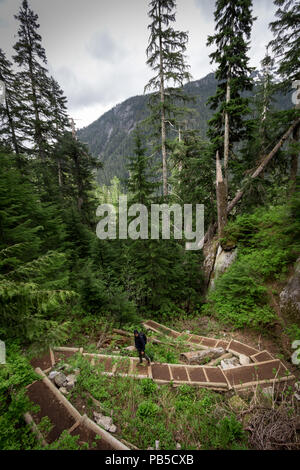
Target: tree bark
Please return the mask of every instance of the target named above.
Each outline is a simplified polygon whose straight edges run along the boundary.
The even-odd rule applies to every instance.
[[[292,185],[292,192],[295,188],[297,175],[298,173],[298,162],[299,154],[298,152],[294,152],[291,158],[291,168],[290,177]],[[294,130],[293,137],[294,143],[298,143],[299,141],[300,127],[298,127],[298,128]]]
[[[62,187],[62,175],[61,166],[61,162],[59,159],[57,164],[58,166],[58,177],[59,187]]]
[[[226,225],[227,221],[227,191],[222,172],[222,169],[218,150],[216,156],[216,196],[217,202],[218,224],[218,235],[219,239],[224,237],[224,229]]]
[[[165,101],[164,76],[163,64],[162,47],[161,22],[159,19],[160,36],[159,35],[160,58],[160,90],[161,112],[161,132],[162,154],[162,161],[163,183],[163,195],[166,197],[168,194],[168,186],[167,163],[166,138],[166,130],[165,107],[164,105]],[[161,17],[161,10],[159,5],[159,18]]]
[[[229,115],[227,110],[226,109],[225,115],[225,119],[224,140],[224,181],[226,189],[227,194],[228,196],[228,174],[229,156],[230,138]],[[230,72],[229,72],[227,81],[226,90],[226,106],[230,101],[231,94],[230,79]]]

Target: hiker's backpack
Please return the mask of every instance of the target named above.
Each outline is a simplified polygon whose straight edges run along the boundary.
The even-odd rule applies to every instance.
[[[145,333],[144,334],[142,331],[141,336],[143,339],[146,346],[147,343],[147,338],[145,334]]]

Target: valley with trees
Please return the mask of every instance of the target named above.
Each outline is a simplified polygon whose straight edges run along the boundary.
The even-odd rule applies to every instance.
[[[67,96],[49,66],[38,17],[28,0],[20,0],[14,19],[16,26],[12,56],[0,47],[0,79],[5,91],[0,97],[0,347],[0,450],[168,450],[172,451],[213,450],[300,450],[300,281],[300,157],[300,5],[298,0],[273,0],[277,11],[269,26],[274,39],[266,45],[260,68],[250,66],[250,50],[254,23],[253,0],[215,0],[214,5],[214,29],[207,38],[209,60],[214,72],[194,81],[187,55],[189,33],[176,28],[177,0],[148,0],[145,4],[149,40],[145,47],[145,63],[152,73],[142,95],[129,98],[78,131],[69,113]],[[170,217],[171,237],[163,239],[163,217],[159,218],[158,238],[152,237],[151,229],[135,238],[120,236],[119,223],[121,217],[119,198],[126,195],[130,206],[142,204],[150,212],[154,205],[177,207],[204,205],[204,232],[197,250],[186,249],[190,238],[176,236],[175,215]],[[109,205],[116,210],[117,238],[100,239],[96,232],[100,205]],[[133,333],[136,328],[147,335],[146,350],[152,365],[138,365]],[[198,227],[195,213],[183,229]],[[139,227],[132,214],[127,221]]]

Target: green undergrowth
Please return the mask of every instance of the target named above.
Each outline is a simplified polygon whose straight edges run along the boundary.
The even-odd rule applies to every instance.
[[[224,396],[216,392],[184,385],[173,389],[172,384],[159,386],[150,379],[139,380],[117,376],[111,377],[101,375],[99,366],[93,367],[84,357],[77,355],[68,361],[75,367],[79,367],[81,371],[75,388],[69,396],[70,401],[76,403],[78,399],[85,400],[87,413],[92,417],[92,412],[95,406],[88,397],[88,392],[100,402],[102,412],[108,416],[112,415],[114,423],[117,427],[117,436],[125,439],[141,449],[146,449],[154,446],[156,440],[160,440],[160,448],[167,450],[176,449],[176,443],[180,443],[183,449],[247,449],[247,437],[240,423],[227,406]]]
[[[0,364],[0,450],[26,450],[33,449],[36,444],[35,439],[29,428],[25,423],[23,416],[27,411],[33,411],[37,409],[30,402],[25,393],[25,387],[38,378],[27,359],[22,354],[17,344],[7,345],[6,364]]]
[[[57,440],[50,444],[43,446],[37,439],[24,419],[24,415],[27,411],[33,414],[39,411],[39,406],[32,403],[27,396],[25,387],[40,378],[35,372],[29,362],[27,357],[24,356],[18,344],[11,343],[7,345],[6,363],[0,365],[0,450],[83,450],[88,448],[88,444],[79,442],[80,436],[70,436],[66,429]],[[45,416],[37,426],[42,435],[47,435],[53,426],[49,418]],[[97,445],[93,442],[92,447]]]
[[[223,245],[238,246],[238,255],[236,260],[223,275],[216,280],[215,285],[208,295],[208,303],[202,308],[205,314],[212,315],[225,324],[238,328],[248,327],[257,329],[266,328],[274,323],[276,315],[269,302],[268,290],[266,285],[268,281],[273,280],[281,281],[286,278],[289,266],[295,261],[299,253],[300,227],[299,217],[300,203],[295,196],[288,204],[266,208],[260,208],[251,214],[246,214],[238,216],[235,221],[228,223],[226,230],[225,237],[222,241]]]

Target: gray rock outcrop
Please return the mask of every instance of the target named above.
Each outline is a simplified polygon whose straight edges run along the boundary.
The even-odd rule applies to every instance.
[[[283,314],[287,315],[295,319],[300,319],[300,256],[295,265],[295,269],[294,273],[290,279],[285,287],[280,294],[280,308]]]

